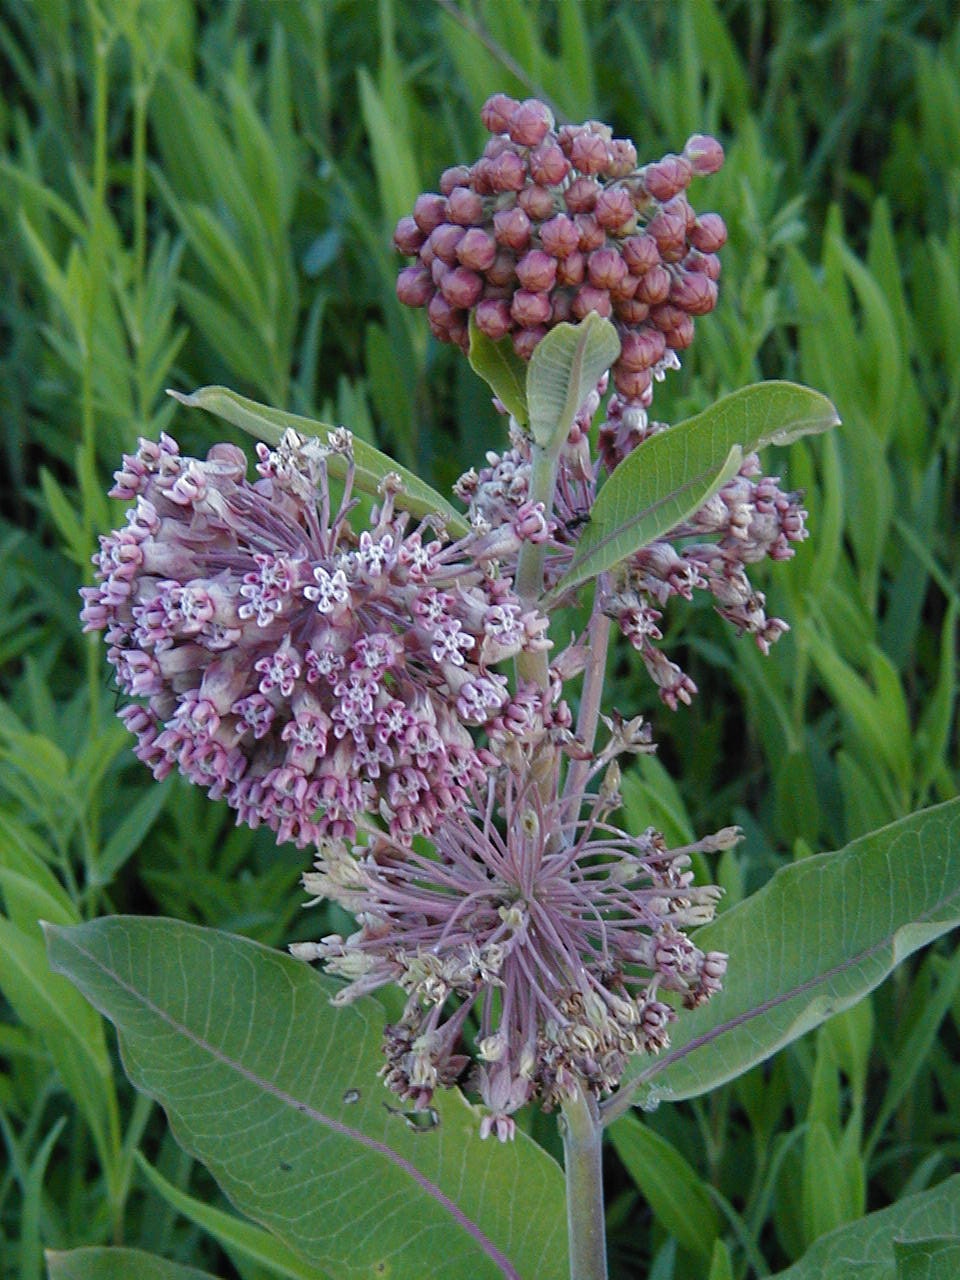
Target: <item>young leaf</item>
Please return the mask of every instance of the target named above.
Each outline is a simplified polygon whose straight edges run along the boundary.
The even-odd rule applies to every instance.
[[[326,436],[334,426],[259,404],[221,386],[207,386],[189,394],[170,391],[172,397],[185,406],[201,408],[242,429],[258,439],[276,445],[286,429],[291,428],[305,436]],[[355,485],[364,492],[375,495],[383,477],[393,472],[401,477],[402,488],[396,499],[397,505],[417,516],[438,513],[454,535],[461,536],[469,531],[468,523],[443,497],[415,475],[375,448],[354,436]],[[327,463],[330,473],[341,478],[346,472],[346,463],[341,454],[330,454]]]
[[[928,1191],[904,1198],[889,1207],[838,1228],[816,1242],[797,1263],[776,1275],[775,1280],[848,1280],[854,1275],[872,1280],[894,1280],[893,1266],[895,1241],[955,1237],[960,1236],[960,1173]],[[949,1270],[931,1272],[931,1278],[953,1274]]]
[[[759,891],[695,934],[700,948],[725,952],[731,957],[723,991],[707,1004],[678,1018],[671,1047],[651,1063],[637,1058],[621,1092],[604,1107],[612,1119],[634,1101],[696,1097],[737,1076],[874,989],[906,956],[960,924],[960,798],[919,812],[861,838],[840,851],[814,856],[782,869]]]
[[[824,432],[839,422],[834,406],[822,395],[795,383],[771,381],[746,387],[725,397],[698,415],[648,438],[621,462],[602,489],[592,509],[591,518],[580,539],[571,567],[551,595],[556,597],[617,564],[688,518],[739,469],[743,454],[770,444],[786,445],[805,435]]]
[[[130,1280],[133,1276],[138,1280],[215,1280],[209,1273],[177,1264],[138,1249],[98,1247],[87,1247],[64,1252],[47,1251],[46,1256],[49,1280]]]
[[[613,323],[593,311],[579,324],[560,323],[536,345],[528,366],[526,378],[526,399],[529,416],[529,428],[534,441],[548,451],[559,448],[568,435],[576,415],[588,395],[617,358],[620,348],[619,338]]]
[[[526,366],[513,350],[512,341],[508,336],[496,343],[478,328],[471,312],[469,323],[469,362],[474,371],[484,380],[511,415],[524,427],[528,422],[528,412],[526,394]]]
[[[347,1269],[374,1275],[381,1263],[395,1280],[461,1275],[474,1277],[564,1275],[566,1232],[561,1172],[541,1148],[521,1135],[509,1146],[480,1141],[477,1112],[454,1091],[440,1091],[430,1110],[415,1115],[392,1098],[377,1078],[383,1013],[372,999],[338,1010],[329,1002],[339,985],[293,960],[247,940],[169,920],[114,917],[68,929],[46,926],[51,962],[117,1025],[125,1068],[136,1086],[163,1104],[180,1145],[207,1165],[233,1203],[317,1267],[341,1274]]]

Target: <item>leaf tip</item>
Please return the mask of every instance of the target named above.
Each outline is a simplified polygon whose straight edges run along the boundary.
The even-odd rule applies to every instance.
[[[179,403],[188,407],[195,407],[199,402],[196,397],[196,393],[183,393],[171,388],[166,388],[165,393]]]

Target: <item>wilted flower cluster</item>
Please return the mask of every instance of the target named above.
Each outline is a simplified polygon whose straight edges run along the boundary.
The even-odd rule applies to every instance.
[[[404,304],[426,307],[431,328],[438,339],[468,347],[470,314],[481,331],[495,341],[511,335],[515,351],[526,360],[551,327],[595,312],[615,320],[621,339],[621,352],[611,371],[617,391],[630,402],[648,405],[655,371],[694,339],[694,317],[709,313],[716,304],[720,265],[716,253],[726,240],[725,224],[716,213],[696,214],[684,193],[695,175],[714,173],[723,163],[723,150],[715,138],[691,136],[682,153],[638,168],[636,147],[597,121],[555,128],[551,111],[539,100],[516,101],[499,93],[485,103],[481,119],[493,136],[477,163],[445,170],[438,193],[421,194],[411,215],[400,219],[393,241],[399,250],[418,259],[398,276],[397,295]]]
[[[97,563],[99,585],[85,589],[84,628],[105,630],[118,684],[125,693],[147,701],[125,707],[120,715],[138,738],[137,753],[160,779],[174,768],[235,808],[242,822],[269,825],[281,839],[303,844],[353,835],[361,813],[378,812],[400,844],[432,828],[440,811],[457,806],[487,772],[494,757],[477,746],[468,726],[501,725],[511,717],[507,680],[489,668],[522,650],[547,646],[545,619],[521,608],[508,579],[497,574],[493,555],[518,549],[521,536],[538,536],[543,525],[526,510],[491,537],[450,541],[425,522],[409,531],[407,515],[394,509],[395,486],[388,477],[383,503],[358,537],[349,523],[353,466],[349,433],[339,430],[323,446],[288,432],[275,452],[259,445],[259,480],[247,482],[245,454],[232,444],[215,445],[205,461],[180,456],[176,443],[166,435],[125,458],[111,495],[132,501],[126,527],[102,538]],[[345,459],[346,476],[338,509],[334,509],[327,463],[331,451]]]
[[[740,834],[732,828],[689,847],[670,850],[656,830],[630,836],[605,820],[620,798],[603,786],[586,816],[565,812],[561,801],[543,802],[534,784],[507,773],[474,790],[466,813],[441,819],[433,834],[435,853],[427,855],[376,837],[367,848],[326,847],[305,882],[308,891],[335,900],[356,916],[360,929],[347,939],[337,934],[293,948],[304,959],[322,959],[328,970],[351,980],[335,999],[342,1004],[392,981],[409,994],[402,1018],[385,1032],[385,1083],[416,1108],[428,1106],[434,1090],[466,1078],[488,1108],[481,1130],[507,1140],[514,1132],[513,1112],[536,1097],[547,1110],[574,1095],[580,1083],[599,1096],[617,1087],[629,1055],[666,1047],[676,1008],[662,996],[671,992],[688,1008],[702,1003],[720,988],[727,956],[698,950],[683,929],[711,920],[720,890],[692,885],[690,853],[731,847]],[[473,1034],[477,1064],[472,1073],[463,1041]]]

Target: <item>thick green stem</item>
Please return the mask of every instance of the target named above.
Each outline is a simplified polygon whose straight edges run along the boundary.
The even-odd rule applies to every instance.
[[[519,552],[515,588],[525,608],[534,608],[543,590],[543,578],[546,550],[544,544],[525,542]],[[549,451],[534,443],[532,447],[532,464],[529,494],[531,502],[542,502],[548,518],[552,512],[559,456],[558,451]],[[548,686],[548,664],[547,652],[520,654],[517,659],[517,672],[522,678],[537,683],[544,691]]]
[[[564,1103],[561,1127],[563,1136],[571,1280],[607,1280],[602,1168],[602,1142],[603,1130],[596,1101],[581,1091],[574,1100]]]

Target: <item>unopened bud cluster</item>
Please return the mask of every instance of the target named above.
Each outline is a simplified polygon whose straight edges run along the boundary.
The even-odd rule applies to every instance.
[[[398,275],[397,294],[403,304],[426,308],[431,328],[439,340],[469,347],[469,317],[494,342],[510,335],[517,354],[527,360],[551,326],[596,312],[616,322],[622,350],[611,372],[618,392],[628,400],[648,404],[654,373],[670,352],[688,347],[694,336],[694,318],[710,312],[716,304],[720,263],[716,254],[727,238],[724,223],[717,213],[696,214],[685,194],[693,176],[713,173],[723,164],[723,150],[715,138],[692,136],[681,153],[638,168],[635,145],[596,121],[556,128],[550,111],[540,100],[517,101],[498,93],[482,107],[483,124],[494,136],[473,166],[455,166],[441,175],[439,192],[421,194],[411,215],[400,219],[394,237],[395,247],[418,260]]]

